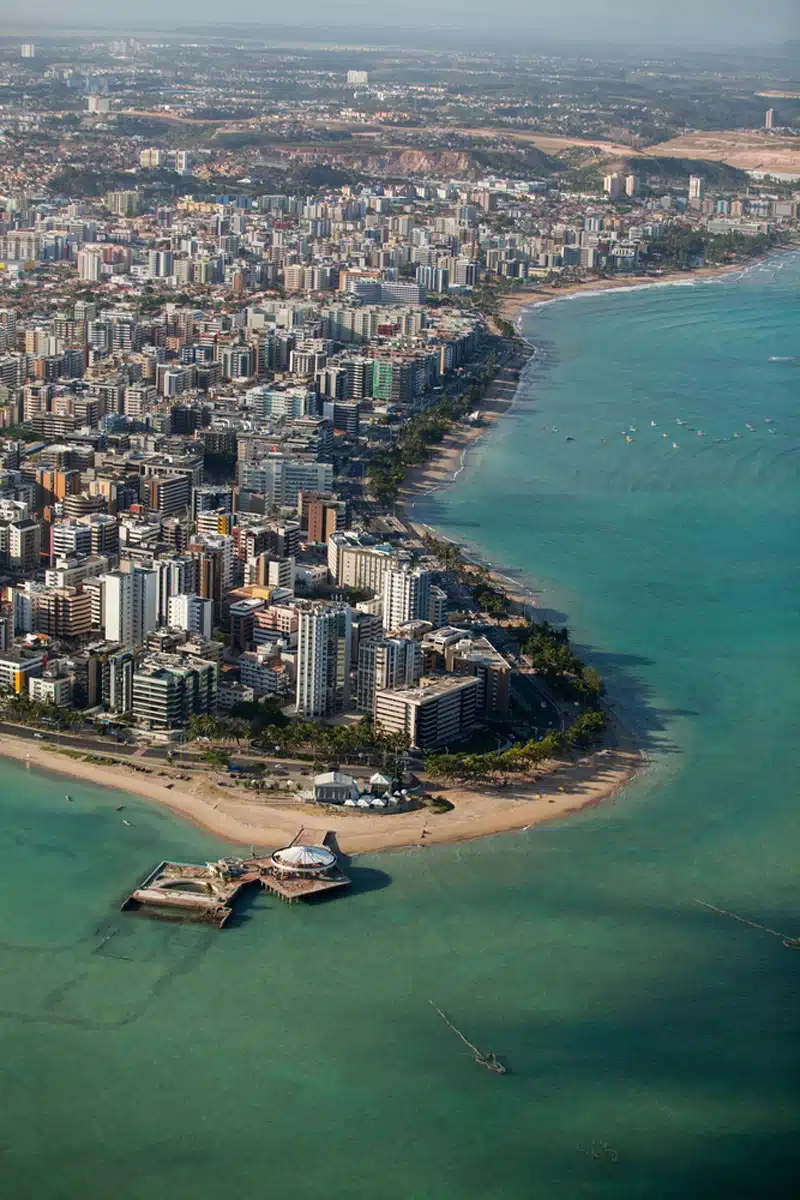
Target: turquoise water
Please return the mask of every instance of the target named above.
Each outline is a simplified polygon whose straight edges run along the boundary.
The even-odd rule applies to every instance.
[[[799,935],[794,716],[797,710],[796,462],[800,365],[768,360],[800,356],[800,255],[750,270],[743,278],[572,300],[529,313],[525,330],[545,352],[522,386],[519,406],[487,438],[453,488],[426,501],[417,512],[533,581],[544,607],[566,614],[648,747],[652,765],[616,802],[546,828],[452,848],[369,856],[357,863],[355,895],[325,905],[285,907],[263,895],[225,933],[125,918],[116,911],[123,895],[159,858],[217,855],[220,845],[159,810],[129,798],[123,827],[115,794],[2,766],[0,869],[2,914],[0,1180],[8,1196],[134,1200],[157,1194],[219,1198],[252,1191],[288,1197],[473,1198],[786,1198],[797,1194],[797,980],[800,958],[773,939],[692,904],[695,896]],[[428,1005],[433,998],[476,1043],[507,1058],[514,1072],[502,1080],[476,1068]],[[615,1167],[584,1154],[593,1141],[611,1143],[621,1156]]]

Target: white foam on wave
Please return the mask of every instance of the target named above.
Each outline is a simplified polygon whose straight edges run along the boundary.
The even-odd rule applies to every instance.
[[[565,295],[554,294],[551,298],[534,301],[526,307],[525,311],[549,305],[558,302],[565,302],[588,297],[609,296],[659,288],[692,288],[697,286],[698,282],[712,282],[712,280],[681,279],[679,280],[657,280],[645,282],[625,284],[616,287],[604,288],[594,288],[571,292]]]

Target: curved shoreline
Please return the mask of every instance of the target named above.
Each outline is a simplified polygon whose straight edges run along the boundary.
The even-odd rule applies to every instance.
[[[502,789],[490,786],[481,791],[455,787],[436,787],[455,807],[449,812],[436,814],[426,807],[406,813],[373,815],[297,802],[292,805],[271,804],[237,787],[217,785],[211,772],[196,772],[188,783],[178,779],[179,772],[160,766],[149,774],[129,773],[120,779],[120,766],[104,766],[86,762],[13,736],[4,736],[0,755],[62,779],[69,778],[108,790],[109,810],[130,795],[150,801],[218,838],[242,846],[274,849],[290,843],[301,827],[314,830],[322,838],[325,832],[334,828],[340,850],[348,855],[450,844],[533,827],[597,805],[610,798],[642,770],[645,759],[626,727],[611,713],[613,743],[574,761],[557,762],[541,770],[539,778]],[[73,798],[80,812],[80,793]]]
[[[453,540],[410,512],[418,501],[452,485],[466,467],[468,454],[501,417],[516,408],[527,368],[537,362],[536,345],[518,331],[517,365],[501,369],[499,390],[493,381],[480,408],[486,424],[478,429],[457,428],[433,448],[431,459],[408,473],[401,487],[398,508],[400,515],[421,540],[430,532],[446,541]],[[598,752],[574,763],[566,763],[556,768],[568,781],[579,766],[584,770],[590,760],[596,773],[597,792],[564,809],[564,816],[611,798],[644,769],[650,759],[632,729],[610,705],[605,705],[609,728],[606,740]],[[527,616],[540,607],[541,594],[533,584],[509,574],[512,568],[496,564],[470,549],[463,557],[487,568],[491,579],[511,599],[511,611]],[[515,304],[510,311],[501,307],[501,315],[510,321],[516,315],[516,326],[520,331],[526,311],[575,295],[601,294],[611,290],[632,290],[652,285],[619,280],[591,293],[577,284],[569,293]],[[545,785],[528,781],[519,783],[517,792],[529,796]],[[655,287],[685,284],[685,275],[672,279],[655,281]],[[506,372],[510,369],[516,374],[513,396],[508,397]],[[613,754],[613,766],[606,761],[598,763],[597,758],[605,754]],[[539,815],[531,824],[546,820],[547,816]],[[729,272],[713,270],[714,275]]]
[[[560,286],[544,284],[504,294],[500,301],[500,316],[513,323],[528,310],[555,302],[580,297],[604,296],[608,293],[633,291],[664,287],[682,286],[686,287],[695,286],[696,282],[708,282],[748,273],[775,258],[800,251],[800,243],[793,241],[783,245],[772,247],[760,255],[743,262],[701,267],[691,270],[666,272],[662,275],[640,274],[615,278],[585,280]]]

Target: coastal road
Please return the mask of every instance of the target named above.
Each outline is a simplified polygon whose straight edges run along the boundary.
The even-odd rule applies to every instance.
[[[140,748],[139,743],[119,743],[115,745],[112,740],[89,736],[67,734],[51,729],[39,729],[0,721],[0,733],[29,741],[35,746],[66,749],[122,757],[133,757]],[[280,758],[275,754],[255,751],[244,743],[241,748],[228,747],[232,759],[240,763],[264,766],[267,774],[272,774],[299,788],[309,788],[313,775],[327,769],[327,760],[318,760],[316,764],[312,760],[296,758]],[[204,762],[202,756],[209,747],[204,743],[192,743],[192,750],[184,746],[146,746],[136,760],[144,764],[155,761],[166,762],[171,751],[173,755],[172,765],[176,768],[199,768],[218,773],[221,769]],[[342,762],[340,766],[342,770],[360,775],[384,769],[367,762],[350,763]]]
[[[511,678],[511,689],[524,706],[530,710],[535,726],[537,714],[541,714],[542,726],[563,731],[566,729],[567,719],[563,710],[534,679],[529,673],[513,672]]]
[[[88,753],[115,753],[120,755],[133,754],[138,747],[134,744],[120,742],[115,744],[112,738],[100,738],[89,735],[76,735],[45,727],[37,728],[0,721],[0,733],[37,743],[46,743],[52,745],[84,750]]]

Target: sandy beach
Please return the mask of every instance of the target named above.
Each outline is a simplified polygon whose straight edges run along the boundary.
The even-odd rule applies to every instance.
[[[531,306],[583,293],[590,293],[674,284],[690,284],[696,279],[717,278],[740,272],[774,256],[798,250],[798,242],[794,238],[786,244],[772,247],[763,254],[743,262],[704,267],[691,270],[631,274],[607,279],[593,279],[563,284],[534,284],[500,296],[500,316],[513,323],[522,310]]]
[[[635,288],[650,285],[663,285],[681,283],[688,284],[698,278],[718,277],[740,271],[750,264],[743,263],[720,266],[711,266],[689,271],[678,271],[661,274],[635,274],[609,279],[595,279],[563,284],[540,284],[522,288],[502,296],[500,300],[500,316],[512,323],[522,310],[537,304],[564,298],[576,294]]]
[[[550,771],[538,770],[536,780],[522,781],[506,788],[487,787],[479,791],[437,784],[430,790],[447,798],[455,807],[449,812],[436,814],[427,808],[399,814],[367,814],[336,808],[323,809],[289,797],[274,802],[229,783],[222,787],[214,770],[193,771],[191,781],[179,780],[180,770],[153,765],[147,773],[131,770],[131,764],[102,766],[32,743],[27,739],[4,736],[0,754],[31,766],[107,789],[110,808],[124,801],[124,793],[133,794],[164,806],[212,834],[241,846],[274,849],[289,843],[303,826],[318,831],[320,840],[326,831],[335,830],[340,850],[349,855],[371,851],[457,842],[536,825],[607,799],[641,769],[644,760],[627,732],[615,725],[610,746],[575,762],[555,763]]]

